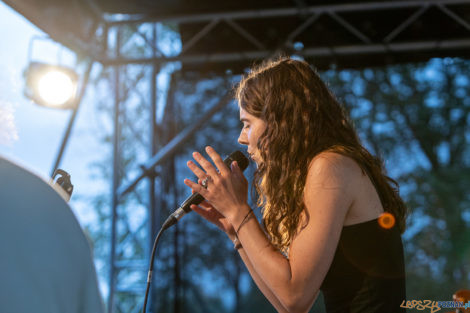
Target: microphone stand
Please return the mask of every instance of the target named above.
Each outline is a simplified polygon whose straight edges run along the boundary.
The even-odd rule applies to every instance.
[[[147,278],[147,282],[145,295],[142,313],[145,313],[148,299],[148,296],[150,288],[153,270],[153,266],[156,252],[156,247],[157,249],[158,242],[162,234],[169,226],[163,225],[159,232],[158,233],[154,242],[150,262],[148,274]]]
[[[178,218],[173,215],[173,214],[169,216],[169,217],[164,223],[162,226],[155,239],[151,255],[148,274],[147,278],[147,282],[142,313],[146,313],[146,308],[148,300],[148,296],[150,288],[153,271],[154,261],[156,253],[156,249],[160,238],[164,231],[170,227],[178,222]]]

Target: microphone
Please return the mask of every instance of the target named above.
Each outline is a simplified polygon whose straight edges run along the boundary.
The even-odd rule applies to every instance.
[[[184,215],[192,211],[190,207],[193,204],[197,205],[203,201],[204,197],[198,193],[195,193],[190,196],[181,204],[179,208],[172,213],[162,225],[162,230],[166,229],[177,223]],[[236,151],[232,153],[223,161],[230,170],[232,161],[237,161],[239,168],[243,171],[248,167],[249,161],[241,151]]]

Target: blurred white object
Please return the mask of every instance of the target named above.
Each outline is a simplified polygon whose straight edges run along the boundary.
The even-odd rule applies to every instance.
[[[61,195],[45,181],[19,166],[5,159],[0,156],[0,246],[2,250],[0,258],[0,312],[37,313],[104,313],[103,303],[99,291],[90,245],[72,211]]]

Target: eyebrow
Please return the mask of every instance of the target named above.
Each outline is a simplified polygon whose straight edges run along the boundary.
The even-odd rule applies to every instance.
[[[240,121],[243,122],[248,122],[250,121],[246,118],[241,118]]]

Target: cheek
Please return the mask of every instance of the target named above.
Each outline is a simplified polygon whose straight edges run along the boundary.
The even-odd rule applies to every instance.
[[[258,142],[260,137],[261,137],[262,132],[258,131],[252,134],[253,142],[254,140],[256,144]]]
[[[246,132],[246,138],[247,138],[249,143],[253,143],[253,136],[251,132],[251,130],[250,130]]]
[[[242,134],[244,138],[248,141],[250,137],[249,134],[249,133],[246,129],[242,131]]]

